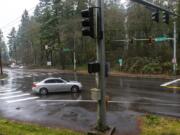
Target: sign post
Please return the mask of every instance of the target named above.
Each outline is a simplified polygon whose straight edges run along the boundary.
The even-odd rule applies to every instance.
[[[119,60],[118,58],[119,70],[120,72],[121,70],[121,68],[123,64],[123,59],[121,57]]]
[[[176,68],[177,64],[176,51],[176,37],[177,39],[176,35],[177,37],[176,32],[176,22],[174,22],[174,41],[173,54],[173,60],[174,58],[173,67],[173,72],[175,76],[176,74]]]

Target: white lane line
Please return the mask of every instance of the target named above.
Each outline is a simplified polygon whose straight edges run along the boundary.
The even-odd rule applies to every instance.
[[[8,90],[4,90],[0,91],[0,93],[8,92],[15,91],[17,90],[15,89],[10,89]]]
[[[9,90],[16,89],[14,88],[1,88],[0,91]]]
[[[150,103],[140,103],[136,102],[122,101],[109,101],[109,103],[113,103],[124,104],[132,104],[133,103],[139,105],[147,105],[162,106],[169,106],[176,107],[180,107],[180,104],[168,103],[163,103],[165,104],[161,103],[154,103],[156,104]],[[71,102],[75,103],[79,102],[88,103],[95,103],[98,101],[94,100],[35,100],[38,102]]]
[[[4,97],[0,98],[1,99],[7,99],[20,97],[31,95],[29,93],[27,94],[23,94],[11,96]]]
[[[28,98],[21,99],[15,100],[11,100],[5,101],[8,103],[14,103],[24,101],[36,99],[40,98],[38,97],[30,97]]]
[[[22,93],[22,91],[18,91],[14,92],[11,92],[0,94],[0,96],[9,95],[13,94]]]
[[[163,84],[159,86],[164,87],[177,82],[180,81],[180,79],[176,79],[176,80],[171,81]]]
[[[93,103],[94,102],[98,102],[95,100],[37,100],[35,101],[42,102],[89,102]]]
[[[180,104],[168,103],[141,103],[135,102],[121,101],[109,101],[109,103],[113,103],[126,104],[132,104],[133,103],[139,105],[147,105],[160,106],[169,106],[176,107],[180,107]]]

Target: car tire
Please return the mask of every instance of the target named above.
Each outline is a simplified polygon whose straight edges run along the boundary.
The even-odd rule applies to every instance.
[[[72,93],[76,93],[80,91],[78,86],[72,86],[71,91]]]
[[[48,93],[48,89],[44,88],[41,88],[40,90],[40,94],[43,95],[47,95]]]

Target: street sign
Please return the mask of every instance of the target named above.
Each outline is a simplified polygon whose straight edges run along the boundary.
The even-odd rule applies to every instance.
[[[63,52],[67,52],[72,51],[68,48],[63,48]]]
[[[121,67],[123,63],[123,60],[121,59],[119,59],[118,62]]]
[[[155,42],[160,42],[168,40],[168,37],[164,36],[159,37],[155,38]]]
[[[48,48],[48,45],[45,45],[45,50],[48,50],[49,46]]]
[[[51,61],[47,61],[47,66],[51,66],[52,64],[52,62]]]

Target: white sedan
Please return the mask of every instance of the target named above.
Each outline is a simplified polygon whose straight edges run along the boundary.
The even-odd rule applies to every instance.
[[[80,92],[82,89],[82,84],[80,82],[76,81],[67,81],[61,78],[47,78],[40,82],[34,82],[32,85],[32,90],[34,93],[38,93],[44,95],[46,95],[51,92],[68,92],[66,91],[73,92]]]

